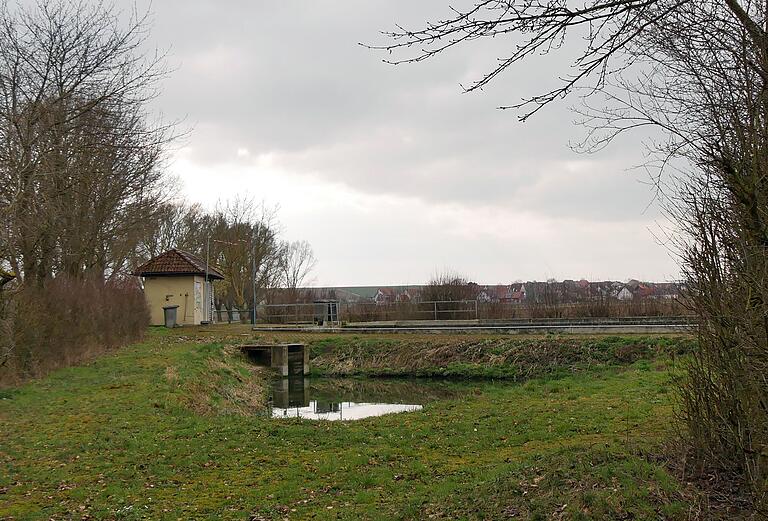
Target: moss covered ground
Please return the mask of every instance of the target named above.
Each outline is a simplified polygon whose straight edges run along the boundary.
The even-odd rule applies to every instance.
[[[689,508],[680,485],[655,455],[673,428],[673,357],[687,339],[589,338],[376,337],[358,339],[312,335],[294,339],[310,343],[318,368],[330,374],[340,359],[386,360],[379,365],[368,363],[360,374],[445,374],[440,368],[463,363],[459,376],[505,375],[517,380],[482,386],[482,391],[430,402],[422,411],[349,422],[276,421],[261,414],[268,374],[253,368],[229,345],[251,340],[254,335],[244,327],[150,331],[146,340],[79,367],[60,370],[48,377],[0,394],[0,519],[686,519]],[[418,345],[445,348],[451,341],[489,352],[476,358],[454,357],[433,369],[396,367],[387,353]],[[527,372],[523,365],[530,346],[550,346],[558,343],[557,353],[588,341],[590,354]]]

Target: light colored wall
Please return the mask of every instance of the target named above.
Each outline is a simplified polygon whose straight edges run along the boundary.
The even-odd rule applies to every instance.
[[[193,283],[194,299],[190,302],[194,310],[194,323],[198,324],[205,319],[204,315],[205,295],[204,289],[205,285],[204,277],[195,275]]]
[[[164,317],[163,306],[178,305],[177,314],[177,324],[186,325],[199,324],[203,318],[203,298],[204,277],[190,275],[184,276],[147,277],[144,281],[144,294],[151,313],[151,325],[164,325]],[[195,291],[199,292],[196,299]]]

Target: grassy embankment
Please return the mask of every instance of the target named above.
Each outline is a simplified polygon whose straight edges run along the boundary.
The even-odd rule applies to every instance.
[[[626,366],[641,360],[669,359],[686,353],[692,348],[693,339],[680,335],[667,337],[569,336],[542,335],[538,336],[416,335],[338,336],[305,339],[311,346],[313,355],[312,368],[314,374],[325,376],[427,377],[501,379],[520,381],[536,377],[560,377],[600,368]]]
[[[582,355],[538,366],[528,374],[551,376],[492,386],[455,398],[428,403],[423,411],[343,423],[274,420],[258,415],[267,375],[250,367],[225,344],[250,338],[246,329],[214,329],[210,332],[185,329],[176,332],[153,331],[145,341],[81,367],[61,370],[42,380],[3,393],[0,408],[0,519],[294,519],[501,518],[524,519],[684,519],[688,508],[679,485],[660,463],[648,457],[670,431],[672,414],[669,353],[687,340],[617,339],[562,340],[542,338],[418,337],[300,338],[313,346],[317,371],[342,374],[352,356],[368,374],[460,374],[478,376],[485,366],[489,374],[523,378],[527,357],[558,342],[564,346],[591,345]],[[408,352],[418,345],[438,352],[446,364],[430,366]],[[396,372],[395,359],[417,365]],[[451,342],[462,355],[446,358]]]

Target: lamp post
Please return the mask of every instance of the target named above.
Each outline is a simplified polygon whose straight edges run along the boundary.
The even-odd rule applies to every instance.
[[[205,281],[205,292],[207,296],[206,301],[207,301],[206,308],[206,322],[212,322],[212,313],[213,301],[211,289],[209,283],[209,267],[210,245],[210,235],[208,235],[206,242],[206,258]]]
[[[255,241],[252,241],[251,255],[252,259],[252,313],[251,311],[252,319],[252,325],[256,325],[256,268],[255,245]]]

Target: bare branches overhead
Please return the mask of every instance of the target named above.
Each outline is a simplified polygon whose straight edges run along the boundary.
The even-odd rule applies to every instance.
[[[554,88],[533,94],[526,99],[500,107],[520,109],[519,117],[523,121],[549,103],[579,88],[587,95],[600,91],[611,77],[633,65],[638,57],[636,48],[649,32],[668,29],[680,21],[680,14],[693,6],[708,8],[717,20],[733,21],[750,35],[750,44],[765,51],[765,38],[759,5],[750,4],[746,7],[736,0],[729,0],[724,4],[713,2],[696,3],[689,0],[590,0],[583,2],[560,0],[543,2],[536,0],[481,0],[464,9],[451,7],[449,16],[416,28],[399,27],[382,33],[390,42],[366,46],[388,52],[390,56],[384,60],[393,64],[413,63],[429,59],[454,47],[482,39],[498,40],[500,49],[495,65],[464,89],[468,92],[482,89],[504,72],[525,61],[561,50],[567,40],[571,63],[568,71],[559,71],[560,84]]]

